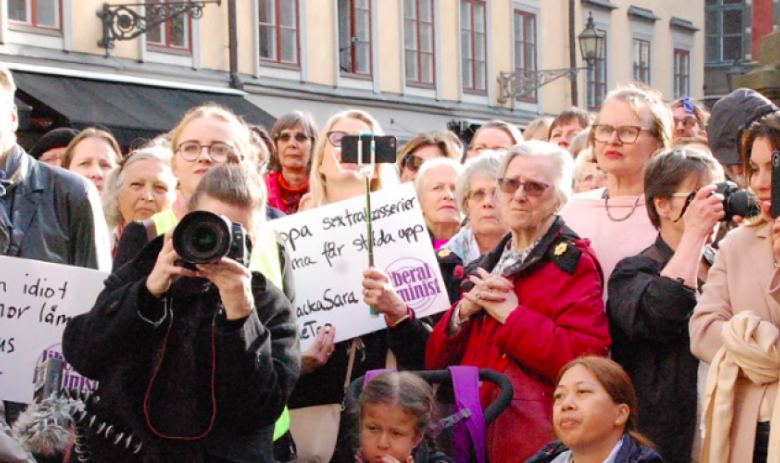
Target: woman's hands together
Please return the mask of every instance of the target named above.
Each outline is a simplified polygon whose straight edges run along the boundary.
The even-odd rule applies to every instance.
[[[514,291],[514,285],[506,278],[493,275],[481,268],[477,268],[478,277],[470,274],[469,279],[475,285],[470,292],[464,294],[460,307],[462,319],[470,318],[484,310],[492,317],[502,324],[504,324],[509,315],[518,307],[519,301]]]

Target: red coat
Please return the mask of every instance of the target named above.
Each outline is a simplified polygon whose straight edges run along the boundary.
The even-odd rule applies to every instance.
[[[589,354],[606,355],[611,342],[602,296],[603,280],[600,267],[588,240],[579,239],[559,218],[522,264],[509,267],[504,273],[514,283],[520,304],[503,325],[484,313],[462,325],[459,333],[451,338],[446,333],[455,306],[449,310],[431,333],[427,347],[426,362],[428,369],[441,369],[453,365],[469,365],[501,371],[512,381],[514,389],[513,404],[488,427],[487,445],[490,462],[524,462],[555,438],[552,425],[552,397],[558,372],[565,364],[578,357]],[[496,265],[509,236],[498,247],[468,267],[467,274],[476,274],[477,265],[489,271]],[[497,394],[495,388],[488,386],[481,389],[483,407],[487,406]]]

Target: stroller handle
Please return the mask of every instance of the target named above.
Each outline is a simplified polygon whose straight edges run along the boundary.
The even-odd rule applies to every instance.
[[[514,394],[513,387],[509,379],[505,375],[494,370],[486,369],[480,369],[478,373],[480,381],[487,381],[499,387],[500,391],[498,396],[483,412],[486,424],[492,423],[511,403]],[[451,375],[449,370],[433,370],[429,371],[408,371],[419,376],[430,384],[443,383],[451,380]],[[349,388],[353,398],[357,398],[362,390],[363,380],[363,376],[353,381]]]

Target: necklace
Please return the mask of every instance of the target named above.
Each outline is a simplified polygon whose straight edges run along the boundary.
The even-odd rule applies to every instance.
[[[629,213],[625,216],[617,219],[612,216],[610,211],[608,202],[609,198],[609,193],[606,189],[603,196],[604,198],[604,203],[606,212],[609,219],[614,222],[620,222],[624,221],[628,219],[633,215],[637,208],[640,200],[642,196],[638,196],[636,200]]]

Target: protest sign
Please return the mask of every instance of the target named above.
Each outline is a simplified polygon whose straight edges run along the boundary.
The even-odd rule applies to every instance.
[[[363,301],[362,274],[368,267],[365,197],[361,196],[266,223],[279,233],[290,254],[296,293],[295,309],[298,317],[298,331],[302,351],[313,343],[318,328],[328,325],[336,327],[336,342],[386,328],[383,316],[372,315],[369,308]],[[413,186],[409,184],[371,194],[375,266],[387,274],[399,295],[415,312],[418,317],[424,317],[448,309],[449,302],[438,265]]]
[[[24,403],[31,403],[33,396],[36,368],[52,357],[62,358],[61,349],[62,334],[66,324],[72,317],[90,310],[103,287],[107,274],[94,270],[24,259],[0,256],[0,399]],[[79,375],[65,361],[62,382],[63,387],[81,389],[93,389],[96,383]]]

